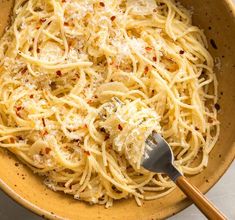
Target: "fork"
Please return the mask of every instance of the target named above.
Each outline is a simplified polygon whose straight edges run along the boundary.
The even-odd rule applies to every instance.
[[[154,131],[152,133],[146,140],[145,154],[142,159],[142,166],[146,169],[152,172],[160,173],[164,173],[168,175],[172,181],[174,181],[177,186],[181,189],[188,198],[190,198],[203,214],[209,219],[218,220],[222,220],[227,219],[201,192],[187,180],[174,165],[174,158],[173,153],[169,145],[166,141],[161,135]]]

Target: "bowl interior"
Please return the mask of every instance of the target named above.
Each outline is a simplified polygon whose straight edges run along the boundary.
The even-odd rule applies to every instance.
[[[72,198],[61,193],[54,192],[46,188],[42,183],[42,179],[35,175],[25,166],[18,163],[16,158],[10,153],[4,150],[0,149],[0,186],[5,191],[13,198],[28,208],[39,214],[50,218],[61,219],[115,219],[119,219],[124,218],[129,220],[140,219],[155,219],[164,218],[181,210],[191,203],[183,195],[178,188],[163,198],[153,201],[144,202],[143,207],[137,207],[134,200],[124,200],[116,202],[112,208],[106,209],[100,205],[91,206],[82,202],[76,201]],[[194,12],[193,17],[194,24],[199,26],[204,29],[206,35],[209,43],[209,49],[214,58],[217,57],[221,62],[221,70],[215,69],[219,83],[219,103],[221,107],[219,114],[219,119],[221,123],[221,132],[219,140],[211,153],[208,167],[201,173],[195,176],[189,177],[190,181],[198,187],[202,192],[206,192],[210,187],[214,185],[226,170],[234,159],[235,153],[235,118],[233,115],[235,111],[235,60],[234,56],[235,50],[235,46],[234,42],[235,36],[235,11],[231,1],[227,0],[182,0],[183,5],[188,8],[192,8]],[[3,33],[13,1],[0,1],[0,35]],[[210,44],[211,39],[216,43],[217,49]]]

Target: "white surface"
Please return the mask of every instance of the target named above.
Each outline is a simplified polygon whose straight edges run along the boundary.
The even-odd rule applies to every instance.
[[[219,209],[229,218],[227,219],[235,220],[235,167],[235,162],[233,162],[233,163],[229,169],[216,185],[206,194],[207,198],[209,198],[217,207]],[[187,219],[193,220],[206,219],[194,205],[192,205],[183,211],[172,217],[168,219],[171,220],[189,220]]]
[[[207,197],[229,218],[227,219],[235,220],[235,163],[234,161],[229,169],[216,185],[207,193]],[[9,198],[2,192],[0,190],[0,219],[3,220],[41,220],[43,219],[35,215],[17,204]],[[183,211],[172,217],[168,220],[200,220],[206,219],[194,205],[192,205]]]

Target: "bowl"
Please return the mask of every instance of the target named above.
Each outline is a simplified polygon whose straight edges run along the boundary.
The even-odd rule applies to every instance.
[[[142,207],[138,207],[133,199],[124,200],[116,202],[112,208],[107,209],[99,205],[89,205],[83,202],[76,201],[71,197],[58,192],[54,192],[48,189],[44,186],[41,178],[31,172],[26,166],[19,163],[16,157],[7,151],[0,149],[0,187],[11,197],[19,203],[34,212],[44,217],[52,219],[81,219],[85,220],[96,219],[111,220],[124,218],[128,220],[141,219],[141,220],[156,219],[161,219],[173,215],[188,206],[190,202],[178,188],[165,197],[152,201],[145,201]],[[204,171],[197,175],[189,177],[189,181],[198,187],[204,193],[208,191],[219,179],[228,168],[235,156],[235,118],[234,116],[235,110],[235,46],[234,42],[235,36],[235,10],[232,1],[228,0],[182,0],[181,2],[185,7],[193,9],[193,22],[204,30],[209,43],[209,50],[213,57],[221,61],[221,70],[215,69],[219,83],[219,103],[221,107],[219,114],[219,119],[221,123],[221,135],[216,145],[210,154],[209,165]],[[6,25],[13,0],[7,1],[0,1],[0,34],[4,33],[4,26]]]

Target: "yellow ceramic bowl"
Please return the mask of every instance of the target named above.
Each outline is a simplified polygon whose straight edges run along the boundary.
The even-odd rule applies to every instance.
[[[73,220],[78,219],[86,220],[97,219],[107,220],[114,219],[138,220],[157,219],[165,218],[178,212],[190,204],[190,203],[178,189],[163,198],[153,201],[144,202],[143,207],[137,207],[134,200],[124,200],[116,202],[112,208],[106,209],[102,206],[97,205],[91,206],[83,202],[75,201],[72,197],[59,193],[51,191],[44,186],[41,179],[32,173],[28,168],[23,165],[18,165],[17,160],[14,156],[6,151],[0,150],[0,187],[15,200],[39,215],[54,219],[69,219]],[[218,142],[210,155],[209,166],[200,174],[189,178],[190,182],[196,185],[203,192],[205,192],[216,183],[226,170],[234,159],[235,153],[235,74],[235,10],[232,1],[226,0],[183,0],[182,2],[186,7],[193,8],[194,14],[193,19],[195,24],[203,28],[208,39],[210,52],[215,57],[219,57],[222,63],[221,70],[217,73],[219,84],[219,103],[221,107],[219,115],[219,119],[221,123],[221,134]],[[3,34],[3,28],[7,21],[9,10],[12,4],[12,0],[0,1],[0,34]],[[210,44],[213,40],[217,46]]]

